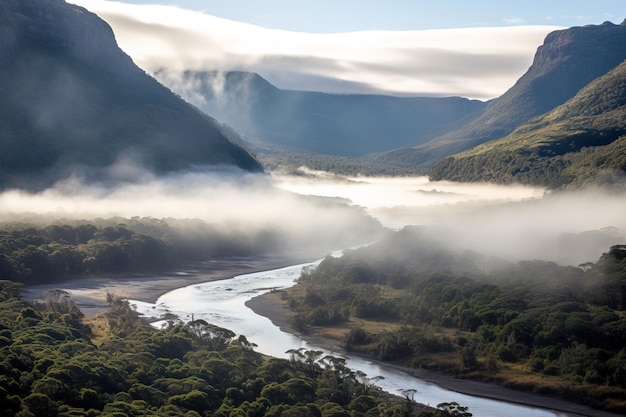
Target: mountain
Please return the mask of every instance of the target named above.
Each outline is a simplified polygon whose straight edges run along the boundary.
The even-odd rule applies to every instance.
[[[504,138],[484,144],[444,160],[433,167],[431,173],[432,179],[444,179],[460,181],[476,181],[513,182],[543,185],[552,188],[570,186],[623,184],[626,177],[626,60],[607,74],[593,81],[565,103],[551,111],[526,123]]]
[[[184,72],[181,76],[164,70],[154,74],[158,79],[201,109],[245,135],[251,142],[260,146],[277,146],[296,151],[339,156],[358,156],[421,143],[431,130],[440,129],[458,120],[483,109],[486,103],[457,97],[439,98],[426,97],[414,98],[373,95],[344,95],[313,92],[282,90],[274,86],[257,74],[244,72]]]
[[[123,171],[112,168],[127,164],[139,165],[157,174],[208,165],[234,166],[251,171],[262,171],[261,166],[250,153],[234,142],[236,138],[213,119],[183,100],[135,65],[118,47],[111,29],[105,22],[85,9],[59,0],[3,0],[0,4],[0,114],[0,188],[14,187],[40,189],[72,174],[101,179],[107,173],[118,177]]]
[[[422,166],[430,166],[444,157],[469,149],[482,143],[508,135],[516,128],[534,117],[546,113],[574,96],[578,91],[596,78],[605,74],[626,59],[626,24],[616,25],[608,22],[598,25],[591,25],[556,31],[547,35],[542,46],[538,48],[531,66],[525,74],[503,95],[489,102],[481,114],[462,123],[456,128],[435,137],[422,145],[408,149],[398,149],[380,157],[389,160],[406,160]]]

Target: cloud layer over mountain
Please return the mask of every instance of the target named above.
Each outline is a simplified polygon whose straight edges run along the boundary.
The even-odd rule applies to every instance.
[[[534,52],[546,34],[558,28],[550,26],[528,26],[410,31],[370,31],[332,34],[314,34],[268,29],[169,6],[137,5],[98,0],[71,0],[96,13],[111,25],[121,46],[142,68],[152,73],[164,67],[173,70],[241,70],[258,72],[280,88],[345,93],[375,93],[443,96],[456,95],[487,100],[502,94],[530,66]]]

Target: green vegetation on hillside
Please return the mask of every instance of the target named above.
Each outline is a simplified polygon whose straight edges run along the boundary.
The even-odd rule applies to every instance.
[[[577,187],[592,185],[623,187],[626,175],[626,61],[610,72],[591,83],[570,100],[552,111],[521,126],[508,136],[485,144],[445,159],[431,169],[431,178],[459,181],[488,181],[502,183],[513,182],[546,186],[552,188]]]
[[[342,340],[347,350],[366,352],[379,359],[416,367],[423,367],[499,383],[514,388],[558,397],[617,412],[626,412],[626,249],[626,245],[612,247],[596,264],[587,264],[580,267],[563,267],[551,262],[535,261],[495,264],[493,260],[471,252],[454,252],[425,237],[419,228],[406,228],[387,239],[371,246],[348,252],[341,258],[327,257],[319,267],[302,275],[296,287],[286,290],[287,301],[298,313],[292,320],[293,327],[302,332],[313,332]],[[494,265],[486,272],[483,265]]]
[[[575,131],[573,136],[568,136],[568,131],[564,129],[556,133],[557,140],[540,147],[514,149],[499,149],[495,143],[490,150],[478,155],[459,155],[447,158],[433,167],[430,172],[430,179],[435,180],[444,180],[464,182],[491,182],[503,184],[517,183],[542,186],[552,189],[568,188],[572,189],[593,186],[623,189],[626,176],[626,135],[605,146],[583,147],[576,151],[563,153],[562,149],[571,145],[573,149],[579,147],[576,143],[577,137],[583,141],[596,139],[598,133]],[[490,146],[485,144],[481,148]]]
[[[626,59],[626,24],[616,25],[608,22],[598,25],[587,25],[554,31],[547,35],[542,46],[538,48],[531,66],[525,74],[503,95],[489,102],[483,112],[461,124],[453,130],[437,135],[427,143],[401,152],[397,152],[395,156],[402,158],[404,154],[411,154],[413,159],[421,161],[421,166],[430,167],[447,157],[511,134],[515,129],[550,111],[573,97],[583,88],[594,80],[606,74]],[[477,167],[482,166],[481,162],[475,162]],[[446,175],[454,175],[451,170]]]

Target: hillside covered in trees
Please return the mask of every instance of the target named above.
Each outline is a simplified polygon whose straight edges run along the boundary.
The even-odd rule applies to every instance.
[[[626,60],[607,74],[595,80],[562,105],[549,112],[522,125],[509,135],[448,158],[435,165],[431,171],[432,178],[459,181],[490,181],[504,183],[538,184],[553,188],[593,185],[610,186],[623,183],[626,173]]]
[[[557,397],[620,413],[626,412],[626,245],[615,245],[594,264],[589,263],[576,267],[567,267],[544,261],[524,261],[514,264],[503,262],[469,251],[454,251],[431,239],[418,227],[408,227],[376,244],[349,252],[340,258],[327,257],[319,267],[302,275],[296,286],[284,291],[283,296],[297,313],[291,320],[291,325],[299,331],[340,339],[348,351],[367,353],[378,359],[408,366],[443,371],[464,377],[494,382],[513,388]]]

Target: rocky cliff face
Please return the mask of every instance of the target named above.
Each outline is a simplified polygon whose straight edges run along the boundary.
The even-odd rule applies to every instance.
[[[595,79],[605,74],[626,59],[626,26],[607,22],[601,25],[592,25],[553,32],[546,37],[543,45],[538,48],[532,65],[524,76],[504,95],[496,100],[492,106],[487,109],[490,114],[504,109],[510,114],[517,114],[511,120],[516,124],[526,121],[532,117],[547,112],[571,98],[582,88]]]
[[[483,113],[459,129],[438,137],[416,149],[428,156],[430,164],[448,155],[465,150],[487,141],[505,136],[523,123],[534,117],[549,111],[571,98],[582,88],[596,78],[602,76],[626,59],[626,24],[617,25],[607,22],[601,25],[591,25],[556,31],[547,36],[543,45],[538,48],[533,63],[527,72],[505,94],[489,103]]]

